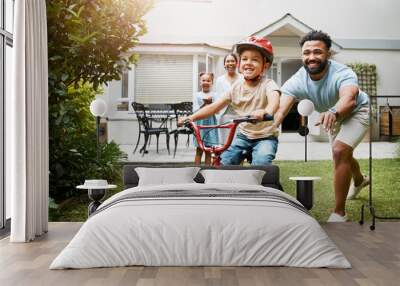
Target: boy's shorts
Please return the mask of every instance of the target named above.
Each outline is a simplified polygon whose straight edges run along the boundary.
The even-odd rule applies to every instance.
[[[349,117],[343,120],[336,123],[332,133],[329,137],[331,145],[336,139],[350,146],[354,149],[363,139],[369,128],[369,110],[368,106],[362,106],[358,111],[354,113]]]

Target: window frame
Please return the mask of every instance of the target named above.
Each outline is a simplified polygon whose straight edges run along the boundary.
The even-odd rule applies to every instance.
[[[1,64],[0,69],[0,236],[8,233],[10,228],[10,221],[6,217],[6,201],[5,178],[5,125],[5,101],[6,83],[5,79],[6,69],[6,52],[7,46],[13,48],[13,34],[6,30],[6,0],[0,0],[0,11],[1,15],[0,26],[0,60]],[[12,10],[14,15],[15,1],[12,0],[12,4],[13,6]],[[14,16],[15,15],[10,16],[14,19]],[[15,29],[12,27],[12,31]]]

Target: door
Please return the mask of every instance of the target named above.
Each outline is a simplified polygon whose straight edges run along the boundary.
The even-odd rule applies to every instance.
[[[281,67],[281,71],[280,76],[282,86],[292,75],[293,75],[302,67],[302,63],[301,59],[296,58],[292,59],[281,59],[280,63]],[[297,103],[295,103],[282,123],[282,132],[297,132],[300,126],[301,122],[301,117],[297,110]]]

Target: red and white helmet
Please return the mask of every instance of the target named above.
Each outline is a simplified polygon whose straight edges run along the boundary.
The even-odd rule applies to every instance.
[[[254,36],[250,36],[245,40],[235,45],[235,49],[238,54],[241,55],[244,50],[251,48],[255,48],[260,51],[263,56],[272,64],[273,60],[273,48],[271,43],[268,39],[261,37]]]

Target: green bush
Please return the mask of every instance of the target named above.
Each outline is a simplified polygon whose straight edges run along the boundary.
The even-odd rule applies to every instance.
[[[126,158],[115,143],[101,145],[100,161],[95,160],[97,153],[95,132],[95,121],[89,110],[90,103],[100,91],[100,86],[113,80],[119,80],[121,73],[128,69],[135,62],[137,57],[131,50],[138,44],[138,40],[146,31],[145,22],[142,17],[151,8],[152,0],[93,0],[89,1],[77,0],[46,0],[48,32],[49,94],[49,143],[50,195],[53,200],[51,209],[55,209],[56,204],[62,200],[75,194],[75,187],[86,179],[93,178],[103,178],[116,183],[120,180],[121,170],[120,163],[121,159]]]
[[[90,102],[95,98],[96,93],[90,85],[86,84],[77,89],[70,87],[66,97],[57,105],[49,105],[49,112],[50,174],[50,197],[54,198],[57,202],[68,197],[73,196],[76,192],[75,186],[81,184],[86,179],[101,178],[106,179],[111,182],[120,182],[121,168],[120,164],[121,160],[125,159],[126,155],[120,151],[118,145],[112,142],[108,143],[100,144],[100,160],[97,162],[97,148],[95,128],[95,120],[89,110]]]

